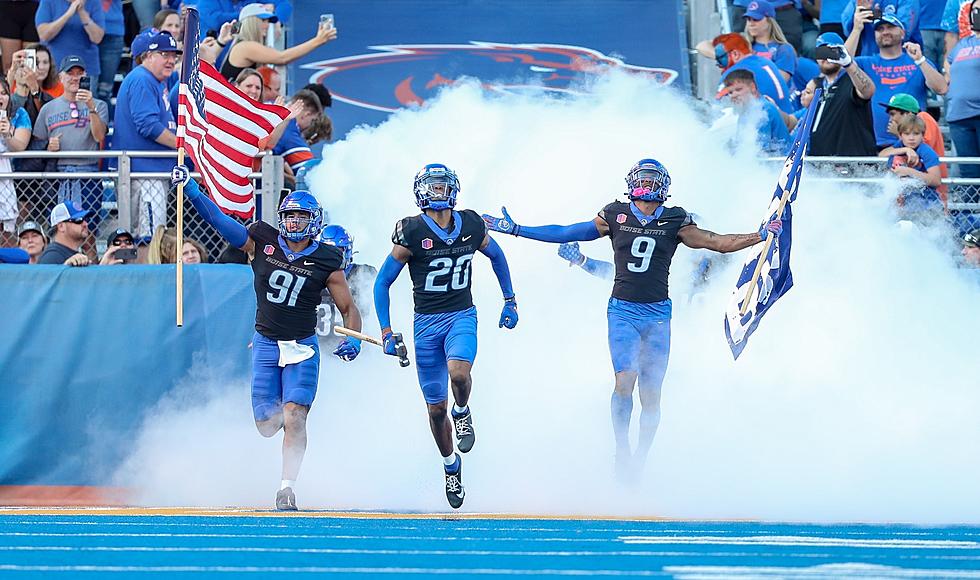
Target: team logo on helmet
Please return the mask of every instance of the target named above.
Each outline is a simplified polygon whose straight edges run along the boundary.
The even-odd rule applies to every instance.
[[[423,249],[428,250],[433,248],[433,240],[429,238],[426,238],[422,240],[421,245]]]
[[[273,255],[275,251],[275,247],[270,244],[268,244],[264,247],[263,252],[267,255]]]
[[[388,113],[407,106],[420,106],[433,97],[441,88],[454,85],[463,77],[479,79],[483,88],[492,91],[513,93],[544,90],[551,93],[578,94],[583,91],[576,87],[587,86],[606,71],[617,70],[647,76],[665,85],[673,82],[679,72],[668,69],[647,67],[627,64],[620,59],[586,47],[548,44],[517,44],[469,41],[469,44],[400,44],[369,47],[378,52],[348,56],[312,63],[301,67],[321,71],[313,74],[313,82],[329,85],[332,98],[347,104]],[[372,92],[371,86],[380,87]]]
[[[626,222],[627,218],[626,214],[622,213],[621,213],[617,215],[616,220],[617,223],[622,224]]]

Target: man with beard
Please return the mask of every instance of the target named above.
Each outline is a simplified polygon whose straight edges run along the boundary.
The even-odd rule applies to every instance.
[[[821,71],[822,85],[817,87],[823,90],[814,121],[809,153],[814,156],[873,156],[877,154],[874,135],[870,102],[875,92],[875,85],[868,75],[857,66],[845,47],[841,36],[831,31],[820,35],[816,42],[817,49],[826,47],[836,53],[830,58],[818,58],[817,62]]]

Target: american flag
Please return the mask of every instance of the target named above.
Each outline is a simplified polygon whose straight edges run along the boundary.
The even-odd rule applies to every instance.
[[[212,65],[199,59],[199,16],[196,8],[188,8],[184,28],[184,54],[181,70],[179,92],[177,145],[184,148],[202,175],[212,198],[223,212],[248,219],[254,215],[255,205],[253,187],[248,177],[252,170],[254,158],[262,151],[259,146],[289,114],[289,110],[283,107],[259,103],[251,99],[221,76]]]

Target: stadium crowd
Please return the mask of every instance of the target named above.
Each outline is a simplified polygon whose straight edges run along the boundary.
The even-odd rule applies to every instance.
[[[291,112],[266,143],[267,150],[284,158],[284,183],[290,189],[316,161],[311,145],[332,139],[330,91],[320,84],[307,85],[288,97],[282,94],[284,66],[338,37],[332,22],[322,22],[313,37],[278,50],[267,39],[284,39],[283,24],[293,11],[289,0],[131,0],[0,0],[5,16],[0,22],[0,152],[40,151],[73,153],[64,157],[0,158],[0,171],[80,173],[77,179],[0,179],[0,246],[22,245],[33,263],[100,264],[173,262],[173,200],[168,179],[133,179],[134,232],[102,232],[115,207],[115,190],[90,175],[106,168],[108,160],[79,154],[98,150],[173,151],[176,147],[178,85],[182,37],[180,9],[195,3],[201,15],[200,55],[253,100],[285,105]],[[941,181],[951,170],[938,159],[947,155],[980,157],[980,0],[734,0],[730,5],[732,32],[698,42],[696,50],[723,70],[718,98],[729,101],[738,117],[735,144],[753,141],[765,151],[782,156],[801,127],[800,120],[818,90],[821,94],[809,152],[813,156],[883,157],[888,171],[908,182],[897,202],[905,219],[928,220],[948,214],[949,190]],[[239,256],[188,238],[184,261],[241,260]],[[132,157],[131,172],[168,173],[175,163],[172,158]],[[964,178],[980,178],[980,165],[962,164],[955,173]],[[114,257],[128,240],[141,249],[134,259]],[[968,223],[960,229],[970,232],[978,223]],[[948,144],[941,127],[948,127]]]

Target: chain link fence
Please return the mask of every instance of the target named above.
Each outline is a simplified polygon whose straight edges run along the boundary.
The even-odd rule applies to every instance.
[[[9,238],[18,225],[26,221],[35,221],[47,230],[50,223],[50,214],[56,204],[69,199],[94,212],[89,224],[99,253],[104,250],[105,238],[119,227],[133,233],[139,245],[147,245],[159,226],[173,228],[176,224],[176,196],[170,187],[169,173],[134,173],[130,171],[131,157],[172,157],[176,161],[176,152],[118,152],[106,151],[99,154],[105,165],[115,165],[115,169],[107,171],[71,171],[62,166],[59,171],[23,172],[0,172],[0,225]],[[281,157],[266,155],[262,157],[261,169],[251,175],[256,191],[256,220],[267,216],[274,222],[283,181],[283,162]],[[200,218],[190,203],[185,198],[184,217],[184,237],[199,242],[206,249],[209,261],[214,262],[226,245],[216,230]],[[72,157],[71,153],[61,152],[53,153],[33,151],[29,153],[5,153],[0,156],[13,159],[46,157],[55,158]],[[92,152],[79,153],[91,159]]]

